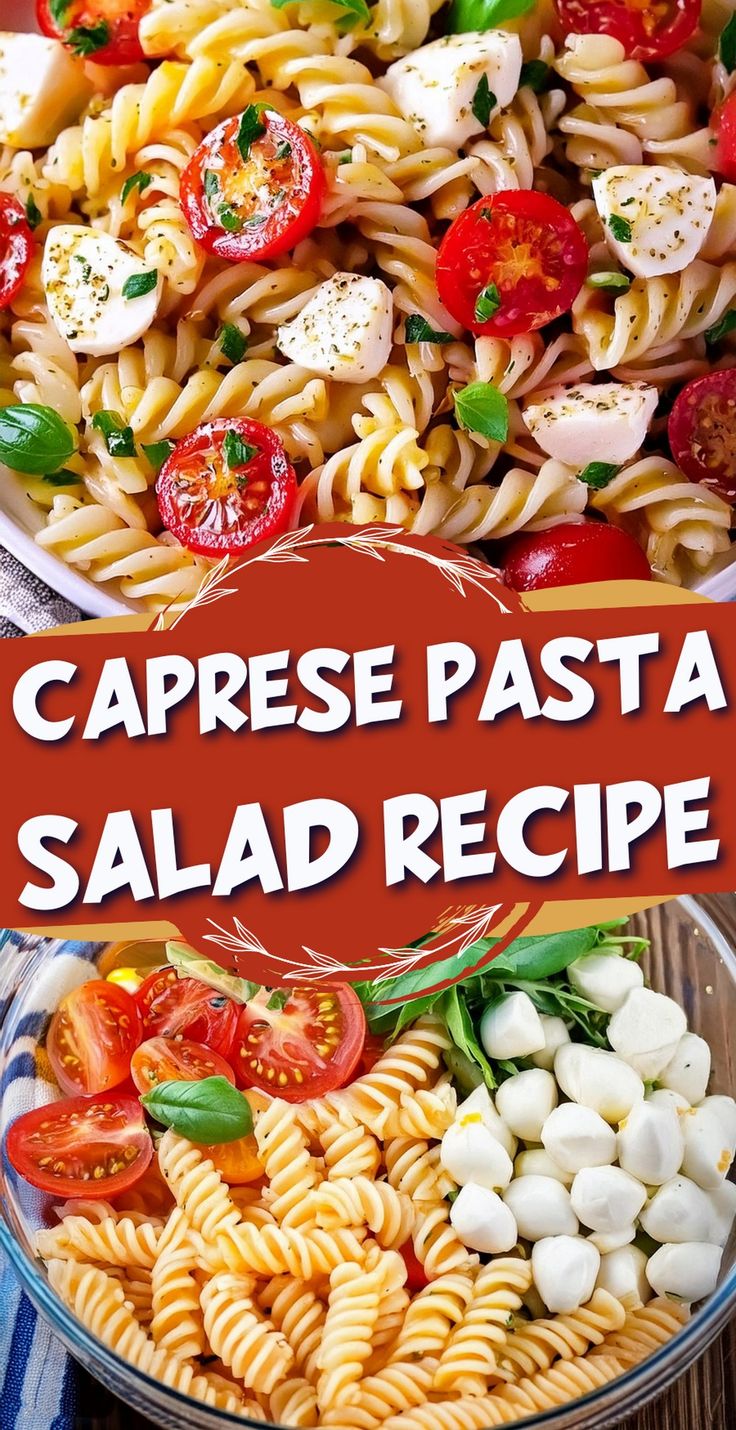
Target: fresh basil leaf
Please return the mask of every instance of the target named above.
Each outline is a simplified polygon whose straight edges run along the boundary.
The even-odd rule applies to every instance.
[[[141,1103],[151,1116],[190,1141],[206,1145],[232,1142],[251,1133],[253,1126],[252,1112],[246,1097],[223,1076],[213,1076],[197,1081],[167,1081],[159,1084],[140,1097]]]
[[[495,979],[509,975],[519,979],[544,980],[562,971],[578,958],[591,951],[596,945],[597,927],[591,926],[580,929],[545,935],[520,937],[483,969],[483,975]]]
[[[222,227],[228,232],[239,232],[243,226],[243,221],[231,205],[224,203],[219,206],[217,213],[218,220]]]
[[[170,439],[163,439],[157,443],[141,444],[142,451],[150,464],[157,474],[177,444]]]
[[[260,985],[231,973],[203,955],[197,953],[187,946],[176,941],[168,941],[166,945],[166,959],[182,976],[194,978],[237,1002],[248,1003],[260,990]]]
[[[736,69],[736,12],[730,17],[720,36],[719,47],[719,56],[725,68],[730,73]]]
[[[31,475],[44,476],[57,472],[77,450],[76,434],[51,407],[38,404],[12,404],[0,409],[0,461],[13,470]]]
[[[95,54],[106,46],[110,39],[109,25],[103,20],[96,25],[75,27],[66,32],[63,37],[64,42],[78,57],[85,57]]]
[[[611,214],[608,220],[608,224],[613,237],[618,241],[624,243],[630,243],[632,240],[632,227],[630,222],[622,216],[617,214]]]
[[[506,441],[508,434],[508,400],[492,383],[477,381],[455,392],[455,411],[459,422],[465,429],[479,432],[494,442],[502,443]]]
[[[590,462],[580,473],[580,479],[590,487],[599,490],[605,488],[620,470],[620,466],[604,462]]]
[[[247,340],[235,324],[225,322],[220,328],[218,335],[218,341],[222,354],[234,365],[240,363],[244,358],[247,348]]]
[[[131,275],[124,283],[122,289],[122,296],[127,300],[135,299],[147,294],[157,287],[158,279],[158,270],[150,270]]]
[[[119,458],[133,458],[137,455],[134,435],[131,427],[125,424],[120,415],[116,412],[103,410],[95,414],[92,420],[92,427],[101,432],[105,440],[107,450],[109,455]]]
[[[211,198],[219,193],[219,180],[217,172],[211,169],[205,169],[203,178],[205,196]]]
[[[497,287],[494,283],[490,283],[478,294],[475,304],[475,318],[477,322],[485,322],[491,319],[501,306],[501,300]]]
[[[279,1011],[283,1009],[290,996],[289,989],[275,989],[271,991],[268,1001],[266,1004],[266,1009]]]
[[[259,448],[246,443],[237,432],[231,430],[226,433],[223,443],[223,454],[230,470],[246,466],[259,452]]]
[[[72,0],[49,0],[49,12],[52,19],[58,27],[62,27],[65,22],[65,17]]]
[[[476,31],[486,31],[502,25],[507,20],[517,18],[532,9],[537,0],[452,0],[447,20],[447,33],[463,33]]]
[[[631,278],[626,274],[616,271],[602,271],[597,273],[590,274],[586,280],[586,286],[595,289],[625,290],[631,286]]]
[[[707,344],[712,345],[716,343],[736,328],[736,308],[726,312],[717,323],[705,331],[705,340]]]
[[[241,115],[236,141],[237,146],[244,163],[249,159],[251,145],[265,133],[266,126],[262,118],[262,106],[256,105],[249,105]]]
[[[42,215],[35,201],[33,194],[29,194],[25,206],[25,211],[28,224],[31,229],[35,230],[42,221]]]
[[[523,64],[521,70],[519,84],[520,88],[525,86],[531,88],[535,94],[541,93],[547,86],[550,74],[550,66],[539,58]]]
[[[45,474],[41,479],[50,486],[67,488],[81,484],[82,478],[76,473],[66,468],[62,468],[57,472]]]
[[[124,204],[132,192],[137,189],[139,193],[143,193],[149,186],[152,183],[153,175],[145,171],[139,170],[128,177],[123,184],[121,190],[121,202]]]
[[[480,79],[476,88],[471,105],[472,113],[484,129],[488,126],[491,114],[497,103],[496,96],[490,89],[488,78],[484,73]]]
[[[366,0],[331,0],[336,7],[347,12],[354,24],[357,20],[367,21],[370,17],[370,11]],[[295,0],[271,0],[272,8],[281,9],[291,3],[295,3]]]
[[[405,340],[406,344],[425,342],[441,344],[453,341],[453,335],[447,332],[433,329],[427,321],[419,314],[409,314],[405,320]]]

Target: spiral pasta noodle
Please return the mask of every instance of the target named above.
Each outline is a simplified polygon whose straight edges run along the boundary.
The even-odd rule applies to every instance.
[[[39,1253],[49,1259],[69,1259],[79,1261],[105,1262],[131,1267],[138,1267],[150,1270],[155,1264],[161,1228],[148,1221],[134,1222],[130,1217],[108,1218],[94,1222],[82,1216],[66,1216],[57,1227],[39,1232]]]
[[[499,1349],[505,1346],[510,1315],[521,1307],[523,1297],[533,1281],[530,1263],[511,1257],[499,1257],[480,1270],[476,1277],[470,1299],[440,1356],[434,1382],[437,1391],[453,1387],[466,1394],[482,1394],[487,1388],[488,1381],[495,1371]]]
[[[252,1298],[253,1279],[221,1271],[210,1278],[200,1294],[207,1338],[213,1350],[245,1386],[269,1395],[293,1365],[294,1355],[284,1336],[261,1316]]]
[[[591,1346],[601,1344],[609,1333],[620,1330],[625,1322],[625,1312],[620,1301],[602,1289],[597,1289],[589,1302],[573,1313],[528,1321],[515,1322],[507,1332],[505,1343],[497,1355],[493,1375],[499,1379],[517,1379],[549,1368],[553,1361],[559,1359],[568,1360],[585,1354]]]

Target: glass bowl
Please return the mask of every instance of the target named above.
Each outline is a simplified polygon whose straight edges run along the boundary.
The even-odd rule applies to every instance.
[[[653,986],[677,999],[686,1011],[690,1028],[707,1038],[713,1053],[712,1089],[732,1094],[736,1085],[736,894],[676,899],[632,919],[635,929],[653,939],[644,967]],[[0,1169],[0,1244],[31,1301],[75,1359],[117,1395],[161,1427],[221,1430],[227,1425],[262,1425],[199,1404],[149,1378],[99,1343],[56,1297],[33,1250],[33,1231],[44,1221],[52,1201],[25,1185],[5,1162]],[[703,1353],[736,1308],[736,1237],[733,1233],[724,1253],[720,1285],[677,1336],[647,1360],[616,1381],[567,1406],[517,1422],[558,1429],[609,1425],[628,1415],[665,1388]],[[66,987],[89,976],[89,965],[103,953],[103,946],[55,944],[46,939],[40,947],[6,946],[0,954],[0,1066],[3,1072],[18,1059],[26,1059],[43,1032],[45,1018],[40,1010],[53,1006],[53,985],[66,963]],[[12,1096],[13,1082],[3,1078],[2,1130],[18,1111]]]

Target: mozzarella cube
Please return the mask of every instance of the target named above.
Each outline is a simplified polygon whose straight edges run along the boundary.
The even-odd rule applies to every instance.
[[[658,402],[658,389],[641,383],[611,383],[597,385],[583,383],[571,389],[555,387],[540,401],[527,404],[523,412],[524,422],[537,443],[549,456],[581,470],[590,462],[599,461],[619,465],[632,458],[642,445]],[[616,958],[630,969],[636,969],[637,965],[619,955],[590,954],[586,958],[604,961]]]
[[[137,341],[150,326],[156,315],[162,284],[161,276],[153,270],[147,270],[141,258],[122,241],[87,227],[72,225],[58,225],[49,232],[45,246],[42,265],[42,280],[50,313],[56,327],[72,351],[97,356],[112,354]],[[126,284],[141,280],[146,290],[138,297],[134,290],[126,295]]]
[[[635,1246],[627,1245],[603,1254],[596,1284],[597,1288],[604,1289],[614,1296],[629,1310],[646,1303],[651,1297],[651,1291],[646,1275],[647,1258],[645,1253]]]
[[[709,1240],[722,1246],[728,1241],[736,1212],[736,1184],[727,1180],[718,1188],[708,1193],[712,1216],[711,1230]]]
[[[549,1154],[543,1147],[534,1147],[521,1152],[514,1161],[514,1176],[536,1175],[550,1177],[559,1181],[567,1186],[571,1185],[573,1178],[573,1173],[562,1168]]]
[[[588,1239],[598,1250],[603,1256],[628,1245],[635,1239],[637,1229],[635,1223],[629,1223],[609,1232],[591,1232]]]
[[[711,1056],[709,1046],[703,1038],[691,1032],[687,1032],[680,1038],[672,1058],[661,1072],[658,1079],[662,1086],[680,1094],[691,1104],[699,1103],[705,1096],[711,1069]]]
[[[509,1078],[499,1086],[496,1096],[497,1108],[504,1122],[516,1136],[528,1142],[539,1142],[541,1135],[542,1126],[558,1101],[557,1085],[551,1072],[535,1068],[523,1071]]]
[[[545,1040],[544,1047],[533,1053],[531,1059],[535,1065],[552,1072],[556,1052],[559,1047],[571,1041],[568,1029],[563,1019],[557,1016],[541,1014],[540,1019]]]
[[[545,1042],[543,1029],[538,1012],[529,996],[521,990],[505,996],[485,1010],[480,1020],[480,1039],[488,1058],[507,1060],[527,1056],[543,1048]]]
[[[577,991],[597,1007],[606,1012],[613,1013],[621,1006],[631,989],[643,986],[643,973],[638,963],[617,954],[591,953],[576,960],[570,965],[567,971],[570,982]],[[618,460],[612,457],[611,461]],[[655,403],[657,395],[655,390]]]
[[[657,1242],[709,1241],[713,1222],[713,1211],[708,1195],[692,1181],[681,1175],[671,1179],[661,1186],[641,1213],[640,1222],[644,1230]]]
[[[658,1296],[675,1296],[688,1303],[700,1300],[712,1293],[716,1286],[722,1257],[722,1247],[700,1242],[686,1242],[662,1245],[647,1262],[646,1275],[650,1285]]]
[[[534,1282],[548,1310],[555,1314],[568,1314],[587,1302],[593,1293],[600,1266],[600,1255],[596,1248],[583,1237],[562,1235],[544,1238],[536,1243],[532,1252],[532,1266]]]
[[[481,1084],[459,1105],[456,1112],[455,1121],[460,1125],[469,1114],[479,1113],[482,1122],[506,1151],[511,1159],[515,1156],[517,1141],[498,1113],[486,1085]]]
[[[82,64],[59,42],[39,35],[0,31],[0,144],[6,143],[16,148],[40,148],[50,145],[64,127],[76,119],[92,94],[92,87],[86,77]]]
[[[730,1141],[736,1141],[736,1102],[732,1097],[721,1094],[715,1094],[704,1098],[699,1104],[699,1108],[705,1108],[716,1115],[721,1125],[724,1136]]]
[[[701,1187],[710,1190],[716,1189],[725,1181],[736,1151],[736,1147],[726,1120],[718,1116],[718,1110],[705,1104],[682,1113],[680,1118],[684,1139],[684,1152],[681,1170]]]
[[[671,1059],[680,1039],[687,1029],[686,1015],[680,1006],[672,999],[651,989],[641,987],[633,989],[610,1019],[607,1030],[608,1041],[621,1059],[632,1067],[645,1079],[655,1079]]]
[[[535,1175],[525,1175],[514,1179],[504,1192],[504,1201],[514,1215],[520,1237],[533,1241],[564,1234],[573,1235],[578,1232],[578,1221],[571,1203],[570,1192],[558,1179]]]
[[[564,1093],[573,1101],[593,1109],[606,1121],[617,1125],[645,1095],[642,1077],[626,1062],[605,1050],[572,1043],[559,1049],[556,1055],[554,1069],[557,1080]]]
[[[440,1152],[440,1160],[443,1167],[460,1186],[473,1182],[490,1190],[502,1189],[507,1186],[513,1176],[513,1166],[510,1156],[483,1123],[480,1114],[467,1114],[460,1123],[454,1122],[443,1135]]]
[[[620,1126],[618,1137],[618,1158],[620,1166],[649,1186],[660,1185],[672,1178],[681,1169],[684,1152],[682,1121],[675,1107],[671,1103],[659,1104],[646,1100],[636,1106]]]
[[[475,112],[474,100],[480,83],[490,91],[492,109],[509,105],[519,87],[522,53],[519,36],[499,30],[490,30],[482,33],[466,33],[449,35],[425,45],[392,64],[379,84],[390,96],[398,109],[418,131],[426,148],[441,147],[456,149],[472,136],[481,133],[486,127]]]
[[[621,1168],[614,1166],[582,1168],[576,1175],[570,1191],[572,1207],[580,1221],[594,1232],[615,1232],[635,1221],[647,1198],[646,1190],[642,1183]]]
[[[518,1241],[517,1226],[512,1212],[497,1193],[475,1183],[469,1183],[462,1187],[450,1210],[450,1221],[460,1239],[466,1247],[487,1254],[501,1254],[511,1250]]]
[[[542,1130],[541,1138],[544,1148],[554,1161],[567,1172],[575,1174],[585,1167],[609,1165],[616,1159],[616,1134],[603,1118],[592,1109],[569,1102],[561,1105],[553,1111],[547,1119]]]
[[[713,179],[700,177],[675,168],[653,165],[623,165],[606,169],[592,181],[593,195],[603,224],[608,247],[622,265],[637,277],[646,278],[681,272],[696,258],[711,226],[715,207],[716,191]]]
[[[393,305],[391,292],[382,280],[352,273],[336,273],[321,285],[297,316],[277,329],[277,346],[282,354],[298,365],[324,378],[347,383],[363,383],[378,376],[387,363],[392,345]]]

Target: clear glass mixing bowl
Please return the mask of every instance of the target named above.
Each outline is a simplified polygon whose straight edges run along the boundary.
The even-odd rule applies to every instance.
[[[645,932],[653,941],[645,963],[652,986],[675,997],[686,1010],[690,1027],[708,1039],[713,1053],[712,1089],[732,1093],[736,1087],[736,894],[674,900],[633,919],[638,932]],[[221,1430],[228,1425],[259,1424],[204,1407],[140,1373],[93,1338],[56,1297],[33,1250],[33,1228],[38,1225],[40,1195],[21,1182],[7,1165],[0,1167],[0,1244],[32,1302],[73,1356],[102,1383],[157,1424],[175,1430]],[[662,1390],[702,1354],[736,1308],[736,1238],[733,1234],[724,1254],[720,1286],[673,1341],[617,1381],[560,1410],[550,1411],[518,1423],[557,1429],[608,1425],[630,1414]],[[49,971],[52,955],[48,947],[21,954],[9,947],[0,952],[0,1069],[29,1051],[42,1033],[37,1016],[38,988]],[[0,1121],[8,1118],[10,1108],[0,1109]]]

